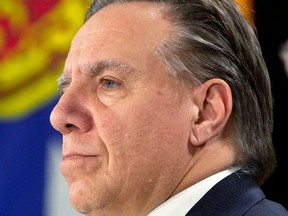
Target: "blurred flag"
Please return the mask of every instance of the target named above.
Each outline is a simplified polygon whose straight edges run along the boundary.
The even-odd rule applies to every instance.
[[[61,159],[61,136],[50,126],[49,119],[50,113],[57,99],[57,87],[56,80],[61,71],[73,36],[83,23],[85,12],[90,4],[89,0],[75,0],[71,1],[65,0],[1,0],[0,9],[0,148],[0,216],[50,216],[77,215],[70,205],[66,184],[59,171],[59,166]]]

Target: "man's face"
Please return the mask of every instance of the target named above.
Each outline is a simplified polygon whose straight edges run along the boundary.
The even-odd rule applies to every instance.
[[[191,111],[191,101],[189,89],[180,85],[155,56],[155,50],[167,36],[172,25],[162,17],[163,6],[150,3],[129,3],[125,4],[113,4],[106,7],[97,13],[82,27],[73,40],[60,83],[63,93],[58,103],[51,114],[51,124],[63,134],[63,161],[61,165],[61,171],[69,185],[71,202],[78,211],[87,214],[94,212],[110,212],[113,216],[113,210],[117,210],[120,216],[122,211],[132,215],[144,215],[168,198],[173,192],[187,171],[188,164],[191,157],[191,150],[188,143],[190,133]]]

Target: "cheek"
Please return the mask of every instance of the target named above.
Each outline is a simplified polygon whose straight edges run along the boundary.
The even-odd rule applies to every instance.
[[[137,101],[137,103],[122,104],[118,106],[107,107],[98,112],[98,120],[95,119],[97,131],[107,151],[105,158],[107,166],[105,166],[105,178],[117,180],[117,182],[113,182],[114,190],[121,188],[121,194],[127,199],[131,197],[131,193],[135,195],[140,194],[142,198],[147,197],[158,187],[157,184],[161,183],[161,187],[168,191],[167,195],[165,191],[161,196],[167,197],[175,187],[182,176],[190,156],[187,152],[187,140],[189,136],[188,124],[182,109],[179,105],[154,100],[149,102]]]
[[[169,154],[173,153],[181,148],[178,143],[184,142],[183,150],[188,148],[184,146],[187,141],[189,134],[185,121],[181,116],[181,112],[180,109],[176,109],[177,105],[173,104],[162,103],[158,101],[150,101],[150,103],[136,103],[129,106],[123,106],[124,108],[119,108],[111,110],[105,114],[105,118],[102,127],[103,141],[107,148],[110,159],[111,165],[113,164],[113,159],[115,159],[115,163],[124,163],[123,167],[131,167],[133,162],[136,166],[150,164],[158,158],[165,157]]]

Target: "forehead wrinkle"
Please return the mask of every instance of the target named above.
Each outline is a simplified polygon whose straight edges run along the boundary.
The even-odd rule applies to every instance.
[[[106,28],[108,29],[104,29],[100,30],[101,29],[90,30],[92,28],[88,28],[91,26],[86,27],[89,29],[89,31],[84,33],[80,33],[79,36],[80,37],[93,36],[98,33],[115,33],[113,32],[118,33],[128,34],[123,30],[115,29],[114,28],[116,27],[111,28],[110,29],[108,25]]]
[[[81,71],[85,73],[89,73],[87,74],[93,76],[98,76],[108,70],[114,70],[124,72],[128,75],[129,74],[134,71],[135,71],[135,69],[125,63],[114,60],[116,59],[110,58],[109,59],[105,59],[91,64],[92,63],[84,63]]]
[[[86,24],[76,33],[76,34],[72,41],[71,46],[71,48],[78,47],[80,46],[81,48],[86,47],[92,45],[99,44],[97,43],[103,42],[103,39],[98,39],[96,38],[100,35],[106,34],[104,35],[112,35],[115,33],[120,33],[125,36],[127,37],[129,34],[123,30],[114,29],[115,27],[112,28],[106,27],[108,29],[93,29],[98,27],[97,26],[93,26]],[[86,43],[84,47],[83,44],[83,42],[84,40],[87,44]],[[86,42],[90,41],[92,42],[88,43]]]

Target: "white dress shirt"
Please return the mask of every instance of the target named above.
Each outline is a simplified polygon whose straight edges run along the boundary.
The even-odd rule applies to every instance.
[[[199,182],[184,190],[170,198],[152,211],[146,216],[185,216],[188,212],[206,193],[217,183],[227,176],[238,170],[238,168],[231,168],[226,170],[225,170],[215,174]]]

